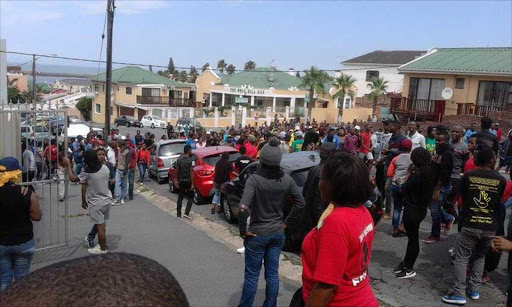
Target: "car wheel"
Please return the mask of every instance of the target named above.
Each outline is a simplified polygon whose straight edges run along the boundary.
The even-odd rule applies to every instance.
[[[126,124],[126,127],[130,127],[130,123],[128,121]]]
[[[235,220],[232,213],[229,202],[226,195],[221,195],[221,199],[222,207],[226,220],[230,223],[234,223]]]
[[[155,125],[153,124],[151,124],[151,129],[154,129],[155,127]]]
[[[141,122],[139,126],[141,128],[143,128],[144,126]]]
[[[194,202],[196,205],[200,205],[204,203],[204,198],[198,193],[197,189],[194,189],[194,199],[193,197]]]
[[[116,128],[117,127],[119,126],[119,125],[117,121],[115,123]]]

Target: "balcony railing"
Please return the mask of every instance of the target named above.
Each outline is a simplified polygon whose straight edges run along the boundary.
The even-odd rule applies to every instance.
[[[139,104],[150,105],[158,105],[174,107],[194,107],[194,103],[189,99],[181,98],[171,98],[167,96],[137,96],[137,103]]]
[[[470,103],[457,103],[457,115],[470,115],[482,117],[491,117],[493,112],[512,112],[512,107],[508,106],[507,107],[495,106],[478,105]]]
[[[404,97],[391,97],[391,101],[390,108],[391,113],[398,115],[402,115],[411,118],[420,118],[426,120],[432,120],[441,121],[444,110],[445,105],[443,100],[433,100],[415,99]]]

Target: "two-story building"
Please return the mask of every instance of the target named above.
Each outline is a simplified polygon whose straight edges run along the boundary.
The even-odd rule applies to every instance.
[[[409,116],[420,115],[424,118],[438,120],[444,115],[474,115],[485,116],[490,111],[512,111],[512,47],[497,48],[491,47],[489,48],[433,48],[426,54],[398,68],[399,72],[404,75],[402,98],[392,102],[391,109],[392,113]]]
[[[147,114],[157,115],[165,119],[177,117],[180,109],[185,108],[189,110],[195,106],[196,98],[196,88],[195,84],[177,82],[153,73],[136,66],[128,66],[112,71],[111,110],[111,122],[118,116],[123,115],[132,116],[140,119]],[[92,78],[92,83],[94,95],[92,109],[92,121],[96,123],[104,123],[105,102],[106,74],[104,73]]]
[[[73,78],[64,78],[66,79],[55,80],[53,84],[52,83],[52,88],[57,89],[62,89],[68,92],[75,93],[81,92],[82,93],[87,93],[92,92],[92,83],[91,81],[87,79]]]

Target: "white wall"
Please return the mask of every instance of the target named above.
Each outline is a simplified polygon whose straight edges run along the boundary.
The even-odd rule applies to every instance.
[[[382,65],[375,64],[374,66],[366,65],[344,64],[344,68],[342,71],[344,74],[349,75],[356,79],[355,85],[356,89],[356,97],[361,97],[368,94],[372,91],[368,86],[369,82],[366,81],[366,74],[368,70],[375,70],[380,72],[379,77],[385,79],[383,80],[388,81],[388,92],[392,92],[399,93],[402,91],[404,75],[400,75],[397,70],[398,66],[392,67],[388,67],[382,68]],[[340,73],[336,73],[336,77],[340,75]]]

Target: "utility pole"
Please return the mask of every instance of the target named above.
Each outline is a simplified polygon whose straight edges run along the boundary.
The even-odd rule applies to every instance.
[[[111,103],[112,75],[112,45],[113,31],[114,11],[115,7],[114,2],[116,0],[108,0],[107,9],[108,18],[107,23],[107,50],[106,55],[107,59],[106,70],[106,75],[105,112],[105,121],[104,134],[105,140],[108,140],[110,135],[110,121],[111,113],[110,115]]]
[[[36,96],[37,92],[36,77],[36,56],[37,55],[33,54],[32,67],[32,110],[35,110],[36,108]],[[33,114],[32,114],[33,116],[35,115]]]

